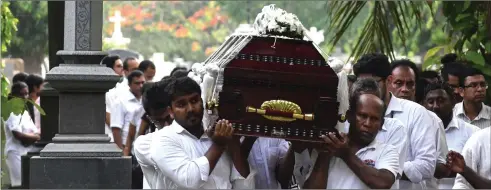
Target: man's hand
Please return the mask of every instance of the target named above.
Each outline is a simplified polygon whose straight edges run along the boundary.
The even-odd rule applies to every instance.
[[[327,136],[323,135],[321,137],[325,142],[327,144],[326,148],[328,152],[332,155],[343,159],[347,156],[350,150],[349,143],[349,139],[346,133],[340,133],[341,138],[336,137],[336,133],[330,132]]]
[[[130,153],[131,151],[129,147],[125,147],[123,151],[123,155],[126,156],[130,156]]]
[[[462,155],[458,153],[453,151],[449,151],[449,152],[446,159],[447,163],[446,166],[452,171],[456,173],[463,173],[466,166],[465,161]]]
[[[218,121],[215,127],[207,131],[208,134],[211,138],[214,143],[220,146],[225,147],[227,144],[232,142],[234,129],[233,129],[231,124],[226,120],[221,120],[219,121]]]

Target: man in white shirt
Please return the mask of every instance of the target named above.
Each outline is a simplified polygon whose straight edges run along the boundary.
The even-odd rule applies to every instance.
[[[351,95],[350,102],[350,110],[346,115],[352,126],[348,135],[341,133],[338,135],[331,133],[321,136],[326,143],[325,150],[314,150],[319,156],[314,156],[315,164],[310,174],[303,187],[306,189],[366,189],[370,188],[377,189],[388,189],[395,183],[399,168],[399,159],[398,150],[394,146],[378,142],[375,138],[382,125],[383,121],[384,104],[382,100],[376,96],[371,94],[364,94],[360,95]]]
[[[460,79],[460,87],[461,91],[460,93],[463,98],[462,102],[455,105],[454,110],[454,115],[459,118],[466,122],[476,126],[482,129],[491,126],[491,107],[486,105],[483,103],[486,98],[486,91],[489,85],[486,81],[483,74],[480,70],[470,67],[466,67]]]
[[[257,171],[255,178],[255,189],[281,189],[280,183],[287,184],[291,178],[287,177],[282,183],[278,177],[282,173],[280,165],[283,161],[289,148],[289,145],[287,141],[283,139],[274,138],[254,137],[245,137],[240,147],[245,150],[244,151],[248,157],[249,165]]]
[[[453,172],[458,173],[456,177],[453,189],[487,189],[491,188],[491,166],[490,162],[491,158],[491,126],[481,130],[472,135],[465,145],[462,151],[462,155],[455,152],[451,151],[447,157],[448,166]]]
[[[110,126],[110,116],[111,108],[114,103],[115,99],[114,90],[117,88],[115,87],[106,92],[105,97],[106,108],[105,127],[105,134],[106,134],[111,138],[110,142],[114,142],[113,136],[112,133]],[[105,65],[106,67],[110,68],[118,75],[122,77],[123,75],[123,65],[121,60],[119,56],[115,55],[111,55],[104,57],[101,62],[101,65]]]
[[[464,145],[473,133],[479,130],[479,128],[463,121],[453,116],[452,109],[455,103],[453,95],[453,90],[445,83],[439,83],[435,84],[430,84],[425,88],[423,104],[427,109],[435,113],[441,120],[444,127],[444,132],[447,140],[448,150],[460,152]],[[427,181],[427,188],[433,188],[448,189],[453,186],[455,173],[452,174],[450,170],[445,166],[445,162],[439,162],[436,167],[435,174],[433,179]],[[440,179],[438,182],[435,178]]]
[[[33,143],[40,140],[40,132],[37,127],[36,127],[27,110],[26,110],[21,114],[17,115],[12,112],[9,117],[5,123],[4,132],[5,132],[6,142],[4,151],[4,155],[6,155],[6,162],[8,169],[12,188],[13,187],[20,187],[22,183],[21,178],[21,156],[34,149]],[[11,96],[17,98],[26,99],[28,96],[28,86],[23,82],[17,82],[12,85],[11,90]]]
[[[239,138],[233,138],[233,129],[231,125],[228,121],[224,120],[219,121],[214,128],[205,130],[202,122],[204,110],[200,86],[192,79],[188,77],[182,77],[180,78],[172,78],[167,87],[170,98],[170,107],[169,112],[174,119],[172,124],[156,132],[151,144],[150,151],[150,156],[153,162],[157,164],[156,168],[161,171],[164,177],[158,180],[168,180],[165,183],[167,189],[196,189],[200,188],[209,189],[254,188],[254,172],[251,172],[247,159],[241,155]]]
[[[432,178],[435,170],[436,164],[438,158],[437,145],[438,140],[437,136],[438,126],[430,114],[425,108],[418,104],[408,100],[400,99],[393,95],[389,90],[394,90],[392,85],[402,86],[402,88],[406,88],[399,91],[403,97],[412,97],[410,92],[408,92],[408,86],[415,85],[406,77],[398,78],[391,76],[391,67],[389,62],[387,56],[377,53],[373,53],[362,56],[353,67],[355,75],[359,78],[372,78],[376,80],[382,91],[382,96],[386,106],[385,117],[395,118],[399,120],[406,126],[409,137],[409,150],[407,154],[407,158],[404,164],[403,174],[399,183],[401,189],[421,188],[420,184],[423,180]]]

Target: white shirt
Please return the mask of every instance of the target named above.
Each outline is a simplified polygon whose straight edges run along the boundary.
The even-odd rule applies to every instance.
[[[138,134],[140,127],[143,115],[145,114],[145,109],[144,111],[143,106],[142,106],[136,111],[135,112],[135,113],[131,121],[129,122],[132,124],[136,127],[136,134],[135,132],[136,137],[135,138],[139,135]]]
[[[409,149],[406,161],[404,164],[404,172],[411,181],[403,180],[399,180],[399,185],[401,189],[421,188],[420,182],[426,179],[430,179],[433,177],[438,156],[437,147],[437,137],[438,125],[436,125],[434,120],[428,111],[420,105],[411,101],[400,99],[391,94],[391,99],[386,110],[385,116],[388,117],[395,118],[401,121],[407,128],[409,136]]]
[[[458,118],[463,120],[466,122],[476,126],[480,128],[481,129],[491,126],[491,107],[486,105],[482,102],[482,108],[477,117],[472,120],[469,119],[466,114],[463,107],[463,102],[461,102],[455,105],[453,110],[454,112],[454,116],[458,117]]]
[[[445,164],[446,162],[446,156],[448,153],[448,149],[444,125],[443,126],[443,121],[433,112],[428,110],[428,111],[433,119],[434,123],[438,126],[437,137],[438,137],[436,140],[438,156],[437,163]],[[421,185],[429,189],[438,189],[438,181],[436,178],[432,177],[431,179],[425,179],[423,183]]]
[[[456,152],[461,153],[464,146],[467,141],[471,136],[471,135],[480,130],[479,128],[473,125],[467,123],[457,117],[453,117],[445,130],[445,133],[447,141],[448,149]],[[438,189],[451,189],[454,183],[455,178],[443,178],[438,181]]]
[[[156,163],[158,168],[169,181],[164,182],[168,189],[223,189],[254,189],[254,179],[255,171],[252,170],[247,178],[243,178],[235,168],[230,157],[224,152],[216,165],[214,170],[210,173],[210,169],[209,160],[204,156],[212,144],[211,140],[205,133],[198,139],[187,131],[176,122],[173,122],[172,124],[156,132],[151,144],[150,151],[150,156],[154,163]]]
[[[276,170],[279,165],[286,155],[289,148],[289,145],[287,141],[283,139],[273,138],[267,138],[259,137],[255,142],[248,157],[249,165],[257,171],[255,178],[255,189],[280,189],[281,187],[276,177]]]
[[[15,138],[13,134],[13,131],[24,133],[39,133],[38,129],[35,125],[26,109],[23,114],[16,115],[12,112],[5,123],[4,133],[5,132],[6,141],[4,153],[5,155],[11,152],[15,153],[19,155],[23,155],[30,151],[34,149],[33,145],[26,147],[22,145],[21,141]]]
[[[113,107],[111,109],[111,128],[121,128],[121,134],[122,144],[125,145],[129,130],[130,121],[132,120],[135,113],[141,106],[141,99],[139,100],[129,91],[122,92]]]
[[[466,165],[473,170],[480,176],[486,179],[491,179],[491,142],[490,144],[491,136],[491,127],[488,127],[476,132],[469,138],[464,147],[462,151],[462,154],[465,160]],[[461,174],[457,174],[453,188],[454,189],[474,189]]]
[[[163,176],[162,172],[156,168],[156,164],[151,158],[150,153],[150,149],[152,140],[155,135],[155,131],[154,133],[150,133],[145,135],[139,136],[134,143],[135,156],[142,170],[144,177],[151,189],[168,189],[165,182],[169,180]]]
[[[357,151],[356,156],[368,165],[369,165],[377,169],[385,169],[389,171],[394,175],[394,180],[397,177],[399,169],[399,157],[397,148],[391,145],[381,143],[375,140],[367,146]],[[336,157],[332,157],[330,163],[329,167],[327,185],[326,189],[370,189],[346,164],[342,159]],[[313,150],[311,159],[314,164],[317,159],[318,153],[316,150]],[[310,170],[305,179],[309,179],[308,178],[312,172]],[[305,181],[300,185],[303,186]]]

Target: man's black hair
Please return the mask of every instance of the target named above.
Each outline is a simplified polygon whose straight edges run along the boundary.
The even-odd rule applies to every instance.
[[[381,98],[381,92],[378,84],[377,81],[371,78],[361,78],[354,82],[352,85],[351,93],[350,94],[354,95],[359,94],[357,95],[364,94],[372,94],[380,98]]]
[[[423,71],[420,73],[420,77],[424,79],[431,79],[435,78],[439,79],[439,75],[438,72],[430,70],[426,70],[428,71]]]
[[[144,72],[149,68],[156,70],[154,69],[156,69],[155,65],[152,61],[148,60],[145,60],[143,61],[139,64],[138,69],[139,70],[143,72]]]
[[[23,96],[21,94],[22,89],[27,88],[28,88],[27,84],[25,82],[19,81],[17,82],[16,82],[12,85],[11,89],[10,96],[19,97]],[[9,99],[11,98],[13,97],[9,97]]]
[[[423,78],[421,78],[416,81],[415,97],[415,101],[418,103],[420,103],[424,100],[425,96],[425,89],[430,83],[426,80]]]
[[[105,66],[110,68],[113,69],[114,69],[115,62],[119,59],[121,58],[117,55],[109,55],[105,57],[104,57],[101,62],[101,65],[105,65]]]
[[[187,68],[183,67],[176,67],[171,71],[170,76],[181,77],[183,76],[187,76],[188,72],[189,72]],[[176,75],[177,73],[177,76]]]
[[[440,82],[436,83],[431,83],[427,85],[424,91],[424,99],[430,91],[437,90],[441,89],[442,90],[446,93],[447,93],[448,97],[449,97],[452,104],[456,103],[453,95],[453,89],[445,82]]]
[[[445,55],[441,58],[440,62],[443,64],[454,62],[456,62],[458,57],[457,58],[457,54],[453,53],[450,53]]]
[[[144,109],[147,114],[151,113],[150,110],[154,110],[163,109],[169,107],[170,103],[170,98],[166,88],[170,81],[170,77],[164,77],[162,80],[154,83],[149,83],[150,85],[148,89],[143,92],[142,100],[142,104]]]
[[[171,77],[170,81],[167,87],[171,102],[172,101],[174,100],[178,97],[192,94],[193,93],[197,93],[201,96],[201,91],[200,87],[197,82],[192,79],[188,77],[181,77],[177,78],[175,77]]]
[[[129,69],[128,66],[129,68],[128,63],[129,61],[136,60],[136,58],[134,57],[130,57],[126,58],[123,62],[123,70],[129,71],[127,70]]]
[[[460,87],[464,88],[465,84],[465,81],[467,77],[472,76],[478,75],[482,75],[484,76],[483,72],[482,72],[478,69],[474,68],[470,66],[466,66],[463,71],[461,77],[459,77],[459,83]]]
[[[35,74],[30,74],[30,75],[26,77],[25,83],[26,83],[28,87],[29,93],[34,92],[34,87],[40,88],[43,83],[44,83],[44,79],[40,76]]]
[[[357,79],[356,75],[348,75],[348,81],[354,83]]]
[[[453,62],[443,63],[443,67],[441,69],[441,75],[444,81],[448,82],[449,79],[448,75],[452,75],[458,77],[459,79],[465,69],[465,67],[463,63],[459,61],[460,62]]]
[[[390,64],[388,57],[386,55],[378,53],[370,53],[372,54],[367,54],[363,55],[360,59],[357,60],[356,64],[354,64],[353,69],[355,75],[358,76],[361,74],[371,74],[375,76],[381,77],[382,79],[386,79],[390,74],[391,73]]]
[[[139,70],[135,70],[133,71],[127,76],[128,84],[129,85],[131,85],[133,81],[133,80],[135,77],[139,77],[143,76],[143,72]]]
[[[20,72],[16,74],[15,74],[12,79],[12,83],[21,82],[25,82],[27,78],[30,75],[24,72]]]
[[[420,71],[418,67],[417,67],[415,63],[407,59],[399,59],[401,60],[396,60],[391,63],[391,74],[392,72],[392,71],[399,67],[404,66],[408,67],[412,69],[415,75],[415,82],[419,79]]]

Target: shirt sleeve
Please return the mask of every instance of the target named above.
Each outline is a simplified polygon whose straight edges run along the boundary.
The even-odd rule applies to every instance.
[[[110,96],[111,96],[111,92],[113,91],[109,90],[111,91],[106,92],[105,97],[106,111],[107,113],[111,113],[111,110],[112,100]]]
[[[381,169],[385,169],[389,171],[394,175],[394,179],[398,180],[397,179],[400,168],[399,155],[398,151],[396,147],[388,144],[386,144],[379,158],[375,164],[375,168],[380,170]]]
[[[111,111],[110,120],[111,128],[119,128],[121,129],[124,125],[124,114],[123,103],[120,101],[117,102],[112,106]]]
[[[445,130],[441,121],[442,120],[437,120],[441,122],[438,122],[439,126],[437,134],[438,136],[437,146],[438,156],[437,163],[440,163],[445,164],[446,162],[446,156],[448,153],[448,148],[446,139]]]
[[[21,119],[21,114],[17,115],[16,115],[13,113],[11,113],[5,124],[6,127],[9,131],[14,132],[12,131],[22,132]]]
[[[150,152],[151,159],[156,163],[157,168],[162,172],[164,176],[168,177],[181,188],[190,189],[198,189],[206,183],[208,179],[210,168],[208,159],[204,156],[192,160],[185,152],[182,146],[177,140],[167,136],[159,135],[153,140]]]
[[[405,162],[407,157],[407,153],[409,149],[409,137],[407,128],[400,120],[396,119],[392,119],[393,121],[389,124],[391,124],[390,128],[394,129],[388,138],[385,144],[389,144],[394,146],[398,152],[399,156],[399,167],[398,176],[395,177],[398,179],[402,176]]]
[[[480,157],[479,152],[481,151],[478,151],[479,147],[478,140],[481,140],[479,139],[475,139],[476,135],[473,135],[467,142],[464,146],[463,150],[462,151],[462,155],[464,158],[466,165],[474,171],[478,171],[478,163],[480,163]],[[458,174],[457,174],[455,179],[455,183],[454,184],[453,189],[474,189],[469,183],[462,175]]]
[[[255,189],[255,176],[257,172],[256,170],[255,170],[249,165],[250,172],[248,176],[245,178],[241,175],[233,165],[233,162],[231,165],[232,170],[231,173],[231,180],[233,188],[234,189]]]
[[[404,164],[404,172],[408,178],[412,183],[419,183],[426,179],[432,179],[436,166],[438,155],[436,144],[437,133],[438,127],[434,125],[432,118],[428,112],[423,108],[416,111],[418,115],[410,120],[414,121],[412,128],[410,132],[410,141],[411,153],[413,160],[407,160]],[[408,126],[408,129],[412,126]]]

